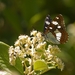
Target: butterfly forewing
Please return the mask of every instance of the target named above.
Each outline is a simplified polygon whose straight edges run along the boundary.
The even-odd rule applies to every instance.
[[[49,26],[52,24],[50,24],[52,20],[51,21],[50,15],[47,15],[45,20],[44,31],[45,34],[49,32]]]
[[[44,30],[45,38],[46,38],[49,43],[50,41],[50,39],[53,43],[57,44],[64,43],[66,42],[68,38],[68,34],[65,29],[65,25],[63,17],[60,13],[58,16],[57,16],[52,20],[51,20],[49,15],[46,17],[45,22]],[[55,37],[52,37],[49,35],[49,33],[53,35]],[[54,39],[52,40],[51,38],[52,38]],[[57,42],[54,42],[55,41]]]

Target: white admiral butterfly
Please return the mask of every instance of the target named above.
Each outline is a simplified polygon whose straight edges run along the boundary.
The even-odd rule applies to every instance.
[[[68,39],[68,33],[66,32],[64,20],[62,15],[60,14],[57,16],[52,20],[51,19],[49,15],[46,17],[45,22],[44,31],[44,35],[45,39],[49,42],[52,42],[54,44],[61,44],[65,43]]]

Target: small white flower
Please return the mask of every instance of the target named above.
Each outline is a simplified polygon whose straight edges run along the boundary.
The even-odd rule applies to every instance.
[[[48,45],[48,49],[46,50],[49,50],[53,47],[50,45]]]
[[[37,38],[35,37],[33,37],[31,41],[33,45],[34,43],[34,46],[37,41]]]
[[[28,35],[22,35],[18,37],[20,38],[19,39],[20,45],[22,44],[26,44],[24,43],[28,42]]]
[[[59,46],[52,46],[51,50],[50,48],[50,53],[54,55],[55,55],[60,52],[61,52],[59,48],[57,47]]]
[[[46,42],[42,42],[44,43],[39,43],[36,47],[37,50],[44,50],[46,45]]]
[[[13,52],[14,54],[14,50],[13,46],[10,46],[9,50],[9,54],[10,56]]]
[[[29,45],[27,44],[25,44],[25,49],[28,49],[29,47]]]
[[[31,45],[31,38],[29,37],[28,36],[27,43]]]
[[[19,40],[24,40],[28,38],[28,35],[20,35],[19,38]]]
[[[15,64],[16,56],[13,46],[10,46],[9,51],[9,62],[12,64],[10,65],[14,65]]]
[[[37,32],[38,31],[34,30],[30,33],[31,37],[32,35],[35,36],[36,36]]]
[[[16,53],[20,51],[20,47],[18,46],[16,46],[14,50]]]
[[[12,56],[9,58],[9,63],[11,63],[11,65],[15,65],[15,63],[16,57],[14,55],[10,55]]]
[[[35,35],[40,38],[41,36],[42,38],[41,32],[39,32]]]
[[[21,41],[17,40],[14,45],[16,46],[20,46],[20,42]]]
[[[61,59],[57,58],[55,58],[55,61],[59,69],[61,69],[61,72],[64,68],[64,63],[62,63]]]

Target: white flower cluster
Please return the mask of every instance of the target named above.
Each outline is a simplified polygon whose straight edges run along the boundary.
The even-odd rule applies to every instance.
[[[53,46],[49,45],[47,47],[47,43],[42,35],[42,33],[38,31],[34,30],[30,33],[30,37],[27,35],[20,35],[18,39],[15,43],[14,46],[10,46],[9,51],[9,61],[11,65],[14,65],[15,63],[16,58],[19,57],[20,58],[22,62],[28,61],[30,66],[31,65],[38,59],[43,60],[49,65],[50,64],[53,66],[55,66],[62,70],[63,70],[64,66],[64,65],[61,60],[62,59],[60,59],[55,55],[60,52],[60,50],[57,46]]]
[[[60,69],[62,70],[60,71],[62,71],[64,67],[64,62],[63,64],[60,58],[56,56],[59,52],[61,52],[59,48],[57,47],[59,46],[54,46],[48,45],[47,51],[46,49],[45,52],[44,56],[45,54],[45,59],[50,66],[50,64],[56,66]]]

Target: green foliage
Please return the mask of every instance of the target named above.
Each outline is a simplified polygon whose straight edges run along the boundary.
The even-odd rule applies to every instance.
[[[43,27],[44,27],[44,19],[45,19],[45,17],[47,14],[50,14],[51,15],[51,17],[55,17],[57,14],[62,14],[66,23],[66,27],[68,27],[70,23],[71,24],[72,23],[72,25],[71,26],[73,25],[73,27],[70,27],[68,28],[68,32],[69,32],[69,41],[65,44],[64,45],[59,45],[59,46],[63,52],[61,57],[65,63],[65,68],[61,74],[60,71],[58,71],[56,72],[55,70],[49,72],[49,74],[47,73],[45,75],[50,75],[51,74],[51,75],[75,75],[75,72],[74,71],[75,71],[75,40],[74,40],[75,39],[75,29],[74,28],[75,28],[75,23],[74,23],[75,22],[75,0],[0,0],[0,41],[3,41],[3,42],[0,42],[0,69],[2,69],[2,68],[4,69],[3,67],[8,67],[9,69],[13,69],[17,71],[20,72],[21,75],[22,75],[23,72],[22,72],[22,68],[17,68],[17,67],[21,67],[21,63],[20,63],[20,66],[18,64],[16,64],[16,67],[11,66],[8,62],[10,61],[8,60],[9,58],[8,58],[8,48],[9,48],[9,45],[13,45],[14,42],[20,34],[29,34],[29,33],[32,29],[35,29],[40,31],[43,31]],[[21,60],[17,59],[17,62]],[[4,65],[2,66],[3,63]],[[71,29],[71,31],[69,31]],[[3,42],[5,42],[4,44]],[[6,45],[5,43],[7,43]],[[7,44],[9,44],[8,46]],[[74,31],[72,32],[72,31]],[[71,32],[71,33],[70,33]],[[5,66],[4,66],[5,65]],[[19,71],[18,70],[19,70]]]
[[[0,69],[7,71],[9,68],[9,70],[13,70],[18,72],[22,75],[23,75],[23,71],[21,63],[19,59],[16,60],[16,65],[14,66],[10,65],[9,60],[9,54],[8,53],[9,47],[10,46],[2,42],[0,42]]]
[[[41,60],[37,60],[34,64],[34,70],[38,71],[39,70],[44,70],[48,68],[47,64],[43,61]]]

